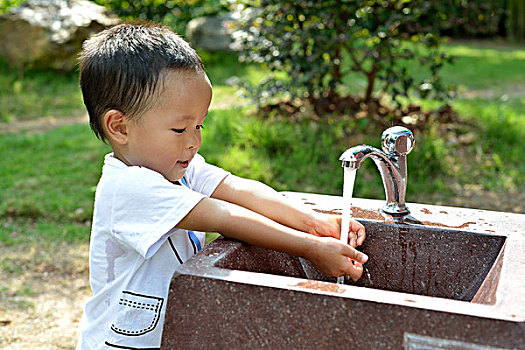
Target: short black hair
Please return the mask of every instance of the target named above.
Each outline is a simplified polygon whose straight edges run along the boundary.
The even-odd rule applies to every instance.
[[[158,82],[162,83],[165,71],[169,69],[201,72],[204,73],[204,67],[201,59],[188,43],[166,26],[151,22],[142,22],[138,23],[124,23],[105,30],[93,36],[84,42],[82,51],[80,55],[80,85],[85,105],[89,114],[90,126],[97,137],[105,142],[105,138],[102,120],[105,113],[113,108],[132,118],[139,116],[153,106],[154,99],[161,90]]]

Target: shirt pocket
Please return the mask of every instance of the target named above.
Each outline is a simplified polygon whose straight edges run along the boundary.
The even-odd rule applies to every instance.
[[[137,336],[145,334],[155,329],[159,321],[163,302],[163,298],[162,298],[134,293],[127,291],[123,291],[120,299],[115,323],[112,324],[111,329],[118,334],[130,336]]]

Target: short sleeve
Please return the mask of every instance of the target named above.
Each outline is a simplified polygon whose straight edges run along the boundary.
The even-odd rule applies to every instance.
[[[161,174],[143,167],[129,167],[117,179],[111,211],[111,233],[115,238],[136,251],[146,259],[152,256],[157,248],[166,240],[172,230],[205,196],[184,186],[176,185],[165,179]]]
[[[230,173],[216,166],[206,163],[205,159],[200,155],[196,154],[184,176],[190,188],[208,197],[210,197],[218,186],[224,179]]]

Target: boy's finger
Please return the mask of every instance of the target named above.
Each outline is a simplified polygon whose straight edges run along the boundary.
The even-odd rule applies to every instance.
[[[355,264],[350,264],[350,266],[348,270],[346,271],[346,275],[348,275],[354,282],[358,280],[359,280],[363,273],[363,266],[361,263],[357,262],[353,263]]]
[[[366,263],[368,260],[368,256],[365,254],[357,250],[352,247],[347,245],[344,254],[345,255],[351,259],[358,262],[362,263]]]
[[[357,245],[361,245],[363,244],[366,237],[366,232],[364,226],[360,223],[354,220],[352,220],[351,225],[351,230],[356,233],[357,237]]]
[[[356,233],[351,230],[350,230],[348,234],[349,236],[349,245],[353,247],[354,249],[357,245],[357,237]]]

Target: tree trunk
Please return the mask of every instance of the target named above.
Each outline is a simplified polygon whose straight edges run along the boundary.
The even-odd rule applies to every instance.
[[[507,3],[508,14],[507,29],[508,36],[512,39],[519,41],[525,41],[525,0],[508,0]]]
[[[332,79],[336,81],[338,83],[342,80],[342,75],[340,69],[340,65],[342,60],[340,56],[340,49],[339,47],[335,49],[335,52],[333,56],[332,61],[333,63],[336,59],[338,62],[338,64],[333,64],[332,67]]]
[[[365,101],[369,101],[372,96],[374,88],[375,80],[377,71],[377,67],[375,63],[374,63],[370,71],[366,73],[367,77],[368,84],[367,89],[365,95]]]

